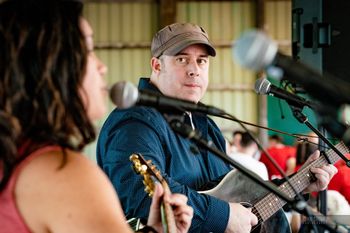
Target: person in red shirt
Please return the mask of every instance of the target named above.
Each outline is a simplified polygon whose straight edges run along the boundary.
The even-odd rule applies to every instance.
[[[282,143],[282,139],[280,136],[276,135],[271,135],[269,138],[269,146],[266,151],[267,151],[276,162],[286,174],[287,175],[289,175],[293,173],[295,168],[296,161],[295,156],[295,148],[290,146],[285,145]],[[266,165],[268,171],[269,177],[270,180],[276,178],[282,178],[282,176],[278,170],[268,158],[265,153],[262,153],[260,160],[262,162]]]
[[[329,190],[335,190],[337,191],[345,197],[348,202],[350,202],[350,169],[345,163],[345,161],[341,160],[336,163],[335,162],[335,166],[338,170],[338,172],[331,180],[328,187]],[[350,154],[345,155],[348,159],[350,158]]]

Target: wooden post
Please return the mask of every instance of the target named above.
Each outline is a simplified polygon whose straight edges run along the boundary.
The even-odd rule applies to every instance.
[[[160,0],[159,3],[159,24],[160,28],[166,27],[165,26],[176,22],[176,6],[177,0]]]

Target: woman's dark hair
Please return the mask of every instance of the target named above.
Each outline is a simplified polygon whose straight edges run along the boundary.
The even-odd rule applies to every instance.
[[[0,4],[0,167],[3,173],[0,182],[0,190],[4,188],[16,164],[34,150],[44,145],[56,145],[74,150],[80,150],[88,143],[94,140],[96,135],[92,124],[88,118],[79,91],[82,83],[86,68],[88,52],[83,34],[80,29],[80,23],[83,5],[80,1],[66,0],[9,0]],[[31,145],[21,154],[17,151],[26,144]]]

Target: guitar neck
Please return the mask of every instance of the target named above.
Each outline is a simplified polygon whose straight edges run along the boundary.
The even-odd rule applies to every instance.
[[[283,192],[291,198],[293,198],[296,196],[296,192],[299,193],[306,189],[314,180],[313,175],[310,170],[310,168],[315,167],[319,167],[323,165],[329,164],[328,160],[322,154],[318,159],[307,165],[303,167],[295,174],[289,179],[289,183],[285,182],[278,187],[279,191]],[[264,221],[269,218],[286,204],[286,202],[282,200],[274,194],[270,193],[253,205],[255,209],[259,214],[259,220]],[[327,150],[326,154],[332,164],[339,160],[340,157],[332,150]],[[348,153],[349,149],[342,142],[334,146],[343,154]],[[294,189],[290,186],[293,185]]]
[[[173,210],[170,204],[163,201],[162,204],[161,215],[162,219],[163,229],[165,233],[175,233],[177,232],[176,223],[174,215]],[[164,195],[169,195],[171,192],[167,184],[165,185],[163,185],[164,193]]]

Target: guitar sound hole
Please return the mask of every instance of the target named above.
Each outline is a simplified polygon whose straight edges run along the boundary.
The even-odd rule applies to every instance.
[[[253,206],[251,203],[247,202],[240,202],[240,204],[246,208],[252,208]]]

